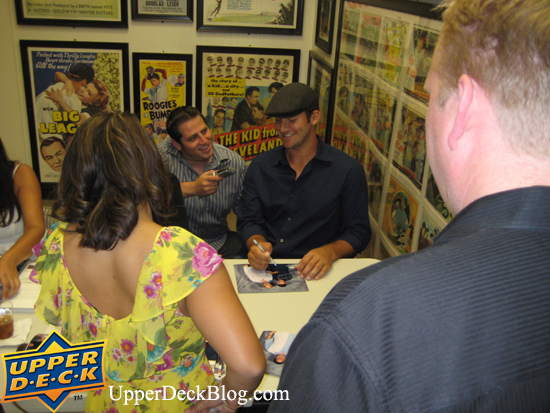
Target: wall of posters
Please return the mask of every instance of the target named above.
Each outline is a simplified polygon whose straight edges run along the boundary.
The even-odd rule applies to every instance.
[[[26,81],[27,105],[33,110],[29,112],[29,125],[33,150],[33,161],[39,180],[43,183],[54,183],[58,181],[67,145],[82,122],[96,113],[122,111],[129,107],[127,85],[123,86],[128,76],[127,62],[128,58],[127,45],[121,44],[84,43],[21,41],[22,57]]]
[[[166,130],[166,119],[171,111],[180,106],[191,105],[192,75],[192,55],[179,55],[157,54],[133,53],[134,104],[134,111],[140,118],[141,122],[153,140],[158,144],[168,136]]]
[[[337,45],[337,64],[336,103],[334,112],[332,145],[351,155],[363,165],[369,182],[369,212],[373,230],[377,235],[368,250],[375,252],[376,259],[415,251],[419,246],[425,248],[433,235],[441,231],[452,217],[442,200],[428,165],[426,146],[426,116],[429,98],[424,86],[442,24],[431,11],[432,5],[400,3],[400,11],[378,7],[372,0],[342,1],[340,13],[340,30],[342,34]],[[396,6],[389,2],[386,7]]]
[[[282,51],[264,49],[253,52],[249,49],[198,47],[198,66],[202,84],[197,86],[197,95],[198,105],[205,117],[216,141],[240,154],[246,160],[250,160],[259,154],[282,144],[274,127],[274,119],[267,117],[264,113],[273,95],[285,85],[298,79],[299,51],[286,50]]]

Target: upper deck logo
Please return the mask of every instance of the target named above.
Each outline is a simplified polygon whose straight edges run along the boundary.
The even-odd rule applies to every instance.
[[[39,349],[2,355],[5,374],[5,382],[2,403],[33,398],[38,398],[54,413],[71,393],[100,389],[106,386],[102,360],[106,341],[97,341],[73,345],[54,330],[38,348]]]

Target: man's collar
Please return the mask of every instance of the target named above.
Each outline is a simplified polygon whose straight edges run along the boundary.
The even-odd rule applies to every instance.
[[[331,163],[333,160],[329,152],[329,148],[322,138],[317,135],[316,136],[318,140],[317,150],[313,160],[317,160],[323,162]],[[281,145],[274,149],[276,156],[273,157],[273,166],[274,166],[280,163],[282,164],[289,165],[286,155],[285,149],[283,145]]]

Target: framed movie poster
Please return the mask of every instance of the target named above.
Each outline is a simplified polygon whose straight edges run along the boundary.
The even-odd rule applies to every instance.
[[[332,144],[350,155],[363,165],[369,182],[369,212],[373,232],[377,232],[376,258],[383,258],[383,251],[392,256],[412,252],[428,245],[427,227],[433,233],[435,228],[442,229],[450,218],[444,206],[438,201],[437,190],[429,173],[426,144],[426,118],[429,96],[424,87],[442,24],[432,4],[395,0],[343,0],[340,4],[339,22],[335,69],[335,103],[332,127]]]
[[[192,104],[192,85],[193,81],[192,70],[192,55],[171,54],[133,53],[133,78],[134,112],[138,117],[152,139],[158,143],[167,137],[166,120],[170,111],[180,106],[188,106]]]
[[[47,196],[59,178],[67,146],[81,123],[96,113],[125,111],[130,109],[129,92],[128,45],[124,43],[72,42],[21,40],[20,44],[27,105],[27,111],[34,169],[42,185],[43,196]]]
[[[260,153],[282,144],[274,127],[274,119],[267,117],[264,113],[273,95],[286,84],[298,81],[300,56],[300,50],[290,49],[275,49],[197,46],[197,58],[196,105],[205,116],[216,142],[237,152],[246,160],[250,160]]]
[[[17,23],[23,25],[43,25],[60,26],[83,27],[95,27],[128,28],[128,11],[127,0],[44,0],[40,1],[30,0],[15,0]]]
[[[292,35],[302,35],[304,0],[197,0],[197,31],[212,31]]]
[[[314,89],[319,95],[319,105],[321,116],[319,123],[317,125],[317,134],[323,138],[327,143],[331,143],[331,126],[333,105],[334,101],[333,84],[333,68],[315,52],[310,51],[309,57],[308,76],[308,85]]]
[[[131,0],[132,12],[132,20],[161,21],[169,21],[192,22],[193,16],[193,0]]]
[[[315,40],[315,45],[319,47],[322,50],[330,55],[332,50],[334,27],[336,4],[336,0],[318,0],[317,20]]]

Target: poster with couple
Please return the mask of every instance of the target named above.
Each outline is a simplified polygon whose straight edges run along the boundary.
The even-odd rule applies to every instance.
[[[129,109],[128,77],[128,45],[119,43],[105,43],[30,41],[21,40],[21,49],[28,113],[28,119],[34,168],[42,185],[45,196],[59,179],[67,147],[82,122],[97,113],[125,111]]]

